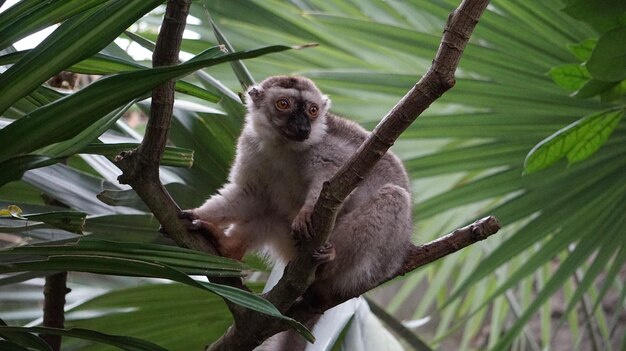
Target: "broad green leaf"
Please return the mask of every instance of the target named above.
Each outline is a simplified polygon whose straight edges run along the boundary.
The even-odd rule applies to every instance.
[[[91,57],[77,63],[66,69],[68,71],[82,74],[99,75],[104,75],[148,68],[135,62],[126,60],[116,57],[101,53],[97,53]],[[175,91],[202,99],[209,102],[217,102],[221,99],[219,96],[191,83],[182,80],[175,83]],[[28,54],[31,50],[25,50],[0,56],[0,65],[15,63],[20,59]]]
[[[191,286],[198,287],[196,282],[181,271],[157,262],[131,258],[103,256],[89,256],[78,254],[64,254],[66,255],[53,256],[25,261],[21,260],[16,262],[8,263],[4,263],[0,265],[0,272],[5,273],[36,271],[45,272],[68,271],[72,271],[114,275],[160,278],[181,282]],[[15,254],[15,251],[0,251],[0,255],[6,256]]]
[[[160,164],[164,166],[183,167],[190,168],[193,164],[194,151],[188,149],[168,146],[166,147]],[[97,154],[110,157],[114,157],[123,151],[131,150],[135,148],[140,144],[137,143],[119,143],[115,144],[90,144],[81,150],[80,153]]]
[[[32,155],[20,155],[9,159],[0,163],[0,185],[3,185],[12,181],[20,179],[26,170],[48,166],[56,163],[60,161],[60,159],[42,155]]]
[[[130,107],[134,101],[125,106],[113,111],[84,129],[76,136],[68,140],[53,144],[36,151],[37,154],[20,155],[9,159],[0,163],[0,180],[0,186],[11,181],[20,179],[27,170],[48,166],[59,162],[64,158],[73,154],[78,153],[87,145],[96,139],[113,125]]]
[[[209,102],[219,102],[221,98],[217,95],[208,91],[208,90],[202,88],[198,86],[185,81],[180,80],[175,83],[175,90],[181,93],[196,97]]]
[[[245,109],[241,99],[237,94],[215,78],[203,71],[197,71],[196,75],[201,84],[210,91],[222,97],[220,105],[227,114],[242,121],[245,115]]]
[[[137,69],[146,68],[146,67],[135,62],[127,60],[117,57],[101,53],[96,53],[96,54],[70,66],[66,70],[77,73],[86,74],[103,75]],[[32,50],[23,50],[0,56],[0,65],[14,64],[24,57],[29,54]]]
[[[228,286],[207,282],[196,281],[183,272],[168,265],[144,260],[105,256],[79,255],[62,255],[60,256],[52,256],[44,260],[37,260],[4,264],[0,264],[0,273],[6,273],[32,271],[74,271],[104,274],[151,277],[167,279],[212,292],[234,303],[261,313],[285,320],[289,324],[309,341],[314,341],[313,336],[302,324],[291,318],[282,315],[271,303],[259,296],[246,291]]]
[[[616,23],[619,23],[619,17],[623,15],[626,10],[626,6],[623,1],[619,0],[589,1],[591,0],[566,0],[565,5],[564,12],[577,19],[589,23],[602,30],[609,28]]]
[[[78,234],[82,234],[85,224],[86,214],[81,212],[69,211],[59,211],[55,212],[22,214],[25,221],[23,226],[33,225],[28,223],[28,221],[43,222],[61,229]]]
[[[587,158],[597,151],[606,141],[618,124],[624,114],[624,110],[608,110],[586,116],[562,129],[538,144],[530,151],[526,158],[524,166],[524,173],[529,174],[548,167],[566,156],[570,164],[581,161]]]
[[[178,146],[198,151],[194,153],[194,165],[188,172],[187,184],[198,191],[202,197],[207,197],[215,192],[226,181],[230,164],[234,158],[235,143],[241,129],[242,120],[231,115],[227,118],[224,114],[196,113],[175,108],[170,140]],[[193,207],[199,206],[201,202],[196,202]],[[181,200],[191,197],[186,194]]]
[[[582,127],[579,132],[585,133],[582,139],[577,142],[567,153],[567,159],[570,164],[584,160],[596,152],[606,141],[617,126],[624,115],[624,110],[617,111],[602,113],[603,117],[599,118],[597,122],[590,122],[588,126]]]
[[[11,341],[19,345],[33,349],[41,351],[52,351],[51,347],[42,339],[39,336],[25,333],[0,332],[0,338],[1,338],[7,341]],[[8,326],[4,321],[0,319],[0,326]],[[2,345],[0,345],[0,349],[5,350]],[[7,351],[11,350],[10,348],[6,348]],[[24,350],[29,350],[25,348]]]
[[[12,257],[16,255],[40,256],[44,258],[48,257],[69,256],[92,256],[97,257],[130,258],[147,262],[162,263],[181,270],[187,274],[211,275],[216,276],[240,276],[242,270],[246,268],[242,263],[233,260],[179,247],[153,244],[122,242],[94,239],[87,237],[72,243],[66,243],[61,245],[49,244],[44,244],[16,247],[6,250],[0,251],[0,257]]]
[[[626,79],[626,25],[614,29],[604,34],[599,38],[598,42],[593,51],[591,56],[585,65],[591,76],[597,79],[610,82],[617,82]]]
[[[426,218],[437,214],[451,208],[493,197],[504,195],[521,188],[517,180],[519,179],[519,169],[510,169],[467,183],[465,186],[452,189],[439,195],[427,199],[415,206],[415,213],[421,218]]]
[[[36,150],[36,153],[51,156],[62,157],[66,157],[80,152],[86,148],[109,129],[125,114],[135,101],[135,99],[125,105],[112,111],[85,128],[79,133],[71,139],[50,145],[40,149]]]
[[[61,0],[44,2],[37,0],[22,0],[9,8],[0,15],[0,31],[2,35],[0,38],[0,49],[4,48],[18,40],[47,26],[53,25],[84,11],[100,5],[110,0],[85,0],[77,2],[70,0]]]
[[[31,351],[27,348],[23,347],[16,343],[10,341],[4,340],[0,340],[0,349],[4,350],[5,351]]]
[[[594,48],[595,48],[597,41],[596,39],[588,39],[576,44],[571,44],[567,46],[571,53],[575,55],[579,60],[583,61],[587,61],[591,55]]]
[[[95,216],[87,218],[85,230],[91,237],[103,240],[125,242],[150,243],[157,242],[161,235],[158,231],[159,223],[151,214],[140,214],[128,215],[116,214],[114,215]]]
[[[66,313],[66,325],[71,327],[86,328],[112,334],[118,334],[136,337],[156,343],[170,350],[202,350],[204,346],[218,339],[232,323],[232,316],[220,297],[178,283],[168,284],[159,283],[114,290],[74,307]],[[64,340],[64,346],[70,348],[81,345],[78,340]],[[92,351],[105,351],[107,347],[96,345],[85,345]],[[167,318],[163,318],[164,311],[173,311],[167,314]]]
[[[18,333],[25,334],[32,334],[37,333],[42,334],[61,335],[59,336],[78,338],[109,345],[128,351],[168,351],[157,345],[144,340],[124,336],[110,335],[91,330],[77,328],[65,329],[61,329],[42,327],[20,327],[0,326],[0,333],[10,333],[14,335]]]
[[[528,148],[525,144],[510,142],[486,142],[477,145],[456,147],[449,150],[440,150],[439,152],[408,160],[405,161],[405,165],[412,176],[421,177],[440,175],[448,173],[459,172],[463,170],[472,170],[489,168],[493,167],[510,165],[512,159],[516,158],[521,159],[527,152]]]
[[[0,103],[0,113],[4,112],[11,105],[20,98],[28,94],[40,84],[58,72],[96,53],[107,45],[135,21],[149,11],[160,4],[163,0],[149,0],[136,2],[132,1],[114,0],[97,7],[88,10],[67,20],[39,45],[6,71],[0,75],[0,96],[4,96]]]
[[[602,103],[603,102],[612,102],[625,96],[626,96],[626,80],[624,80],[607,91],[603,92],[601,96]]]
[[[0,187],[0,207],[11,205],[16,205],[22,208],[26,208],[34,210],[39,210],[34,206],[39,206],[46,207],[41,197],[41,192],[35,188],[30,186],[24,182],[16,181]]]
[[[29,272],[27,273],[23,273],[13,274],[13,275],[0,278],[0,286],[6,285],[10,285],[20,283],[36,278],[40,278],[44,276],[45,274],[44,273],[36,272]]]
[[[40,107],[55,101],[67,95],[52,89],[45,86],[39,86],[32,92],[25,97],[19,100],[8,110],[4,113],[4,116],[11,119],[18,119]]]
[[[573,93],[573,96],[583,99],[593,97],[600,94],[606,93],[615,87],[619,82],[609,82],[592,78],[585,83],[579,90]]]
[[[115,184],[108,182],[97,176],[83,172],[63,164],[55,164],[42,169],[35,169],[28,172],[23,176],[22,180],[28,184],[36,188],[41,192],[73,209],[88,213],[90,215],[100,215],[121,213],[130,214],[135,214],[142,213],[137,210],[123,207],[111,207],[99,201],[95,196],[104,189],[114,189],[119,188]],[[63,192],[58,190],[63,188]]]
[[[136,33],[127,30],[124,33],[125,36],[134,41],[142,47],[148,50],[149,51],[154,51],[156,44],[152,41]]]
[[[12,156],[32,151],[44,146],[72,138],[113,109],[140,96],[162,82],[188,74],[198,69],[237,59],[251,58],[266,54],[291,49],[285,46],[272,46],[259,49],[226,54],[220,54],[214,50],[210,50],[201,58],[176,66],[154,68],[122,73],[104,78],[73,94],[32,112],[0,130],[0,137],[5,145],[0,151],[0,162]],[[133,85],[127,82],[133,80]],[[102,100],[101,96],[108,96]]]
[[[598,3],[594,1],[578,0],[564,0],[565,6],[564,11],[573,17],[580,19],[584,19],[586,17],[596,17],[619,16],[626,10],[626,4],[618,0],[608,0]]]
[[[554,82],[559,86],[566,90],[571,91],[575,91],[581,88],[591,77],[585,67],[580,65],[574,64],[569,64],[552,68],[549,73]]]
[[[239,96],[219,81],[203,71],[198,71],[194,73],[201,83],[210,93],[220,97],[221,99],[219,103],[222,108],[227,112],[230,117],[243,119],[245,113]],[[150,51],[154,51],[155,45],[152,41],[138,34],[127,31],[124,34],[143,47]],[[182,41],[184,46],[186,41]],[[203,9],[203,11],[203,17],[205,14]]]

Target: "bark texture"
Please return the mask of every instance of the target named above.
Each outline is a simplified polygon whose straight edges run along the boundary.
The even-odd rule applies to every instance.
[[[65,297],[71,290],[66,286],[67,272],[60,272],[45,277],[44,294],[43,321],[42,325],[46,327],[64,329],[64,315]],[[53,351],[57,351],[61,350],[61,343],[62,339],[60,335],[40,334],[41,338],[46,341]]]

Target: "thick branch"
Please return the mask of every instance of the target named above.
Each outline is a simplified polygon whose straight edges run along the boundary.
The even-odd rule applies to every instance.
[[[153,89],[151,103],[150,116],[144,137],[139,147],[129,152],[124,152],[116,157],[116,163],[124,173],[117,179],[122,183],[129,184],[146,204],[161,224],[168,236],[176,242],[179,246],[213,254],[218,254],[211,242],[204,236],[194,233],[189,233],[180,218],[180,209],[160,181],[159,176],[159,164],[167,142],[173,111],[175,81],[171,80]],[[153,66],[168,66],[177,64],[183,35],[191,1],[187,0],[168,0],[164,19],[156,42],[156,46],[153,54]],[[237,278],[213,278],[212,281],[233,286],[239,288],[246,289],[241,280]],[[227,301],[226,302],[236,321],[243,308]]]
[[[116,163],[124,173],[119,178],[120,183],[130,184],[163,226],[168,235],[180,246],[194,249],[215,254],[215,249],[207,239],[199,235],[189,234],[178,216],[180,209],[160,182],[159,177],[159,164],[165,148],[172,116],[174,97],[174,81],[169,81],[153,89],[151,102],[150,117],[144,138],[140,146],[135,150],[120,154],[116,159]],[[187,15],[189,11],[190,0],[169,0],[163,22],[156,43],[156,47],[153,54],[153,67],[173,65],[177,62]]]
[[[65,320],[64,311],[66,296],[71,290],[67,286],[67,272],[59,272],[45,277],[45,283],[43,291],[44,296],[43,317],[42,325],[46,327],[63,329]],[[59,88],[74,89],[78,75],[74,73],[62,71],[49,80],[48,84],[53,87]],[[40,337],[46,341],[53,351],[58,351],[61,349],[62,339],[61,335],[41,334]],[[42,195],[43,199],[46,204],[69,208],[67,205],[50,197]]]
[[[296,259],[286,267],[283,277],[278,283],[266,296],[281,312],[286,312],[295,317],[306,317],[308,312],[293,305],[297,298],[301,296],[313,280],[316,266],[312,259],[312,252],[327,241],[334,224],[337,213],[342,203],[367,175],[374,166],[412,122],[438,98],[455,84],[454,74],[466,45],[481,15],[488,5],[489,0],[464,0],[458,8],[449,16],[440,45],[432,66],[422,78],[396,105],[385,117],[354,155],[323,188],[313,214],[313,223],[316,235],[309,243],[302,245]],[[208,350],[250,350],[267,336],[286,329],[285,325],[260,314],[248,312],[248,317],[235,322],[231,329],[215,343]],[[419,266],[434,260],[494,233],[499,227],[493,218],[482,224],[491,224],[486,226],[474,224],[486,231],[463,228],[452,234],[428,245],[414,248],[409,254],[410,258],[401,274],[406,273],[412,265]]]
[[[173,112],[174,95],[174,80],[170,80],[154,88],[152,92],[151,107],[151,116],[148,122],[146,134],[139,148],[142,159],[152,167],[157,169],[160,162],[166,145]],[[170,66],[177,64],[184,30],[190,5],[190,0],[169,0],[164,18],[156,43],[152,59],[153,67]]]

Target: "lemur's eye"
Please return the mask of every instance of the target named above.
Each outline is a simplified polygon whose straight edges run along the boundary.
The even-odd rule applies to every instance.
[[[313,117],[317,117],[318,113],[319,113],[319,109],[317,105],[316,104],[312,104],[309,108],[309,114]]]
[[[275,104],[278,109],[284,110],[289,108],[290,107],[290,103],[288,99],[284,97],[278,99]]]

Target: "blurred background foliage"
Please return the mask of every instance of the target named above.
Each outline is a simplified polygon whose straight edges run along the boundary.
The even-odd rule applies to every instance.
[[[336,349],[368,349],[368,343],[342,331],[345,326],[367,330],[371,338],[390,340],[386,347],[411,349],[626,350],[625,312],[626,210],[626,128],[623,117],[626,100],[626,3],[622,1],[562,0],[493,0],[481,19],[461,61],[456,86],[428,109],[394,146],[412,177],[416,227],[415,243],[426,242],[489,213],[498,216],[504,227],[501,233],[373,291],[367,297],[372,309],[354,308],[347,318],[330,320]],[[70,273],[67,326],[144,339],[171,350],[199,349],[219,336],[231,322],[222,300],[188,284],[166,284],[161,278],[184,281],[184,275],[197,275],[210,264],[215,273],[247,271],[250,281],[264,281],[263,264],[250,257],[251,270],[226,261],[213,262],[173,248],[155,232],[158,225],[134,193],[115,181],[119,172],[109,158],[140,141],[148,104],[143,98],[164,75],[147,68],[164,9],[160,1],[131,2],[107,0],[41,2],[24,0],[0,12],[0,210],[0,273],[0,318],[14,327],[40,325],[43,272],[56,269],[107,274]],[[448,14],[458,5],[457,1],[345,0],[205,0],[193,2],[180,58],[185,62],[194,57],[207,67],[179,80],[169,147],[162,168],[162,180],[182,208],[196,207],[225,181],[244,114],[239,95],[249,74],[258,81],[275,74],[298,74],[312,78],[333,101],[332,111],[372,128],[430,66]],[[226,37],[235,50],[266,49],[229,58],[256,57],[214,66],[224,54],[213,48]],[[64,350],[106,350],[89,332],[64,341]],[[45,82],[63,69],[80,74],[74,89],[53,89]],[[19,40],[53,24],[54,33],[29,52]],[[0,327],[0,337],[8,343],[40,349],[35,341],[16,338],[28,335]],[[317,42],[317,47],[269,54],[273,45],[300,45]],[[160,270],[141,268],[130,273],[124,259],[159,265]],[[44,251],[15,251],[10,248],[30,244],[46,246]],[[100,270],[81,258],[99,256]],[[130,344],[138,340],[119,340],[110,335],[104,341]],[[393,334],[371,320],[374,313]],[[159,349],[153,344],[141,344],[144,349]],[[175,268],[182,276],[164,274]]]

